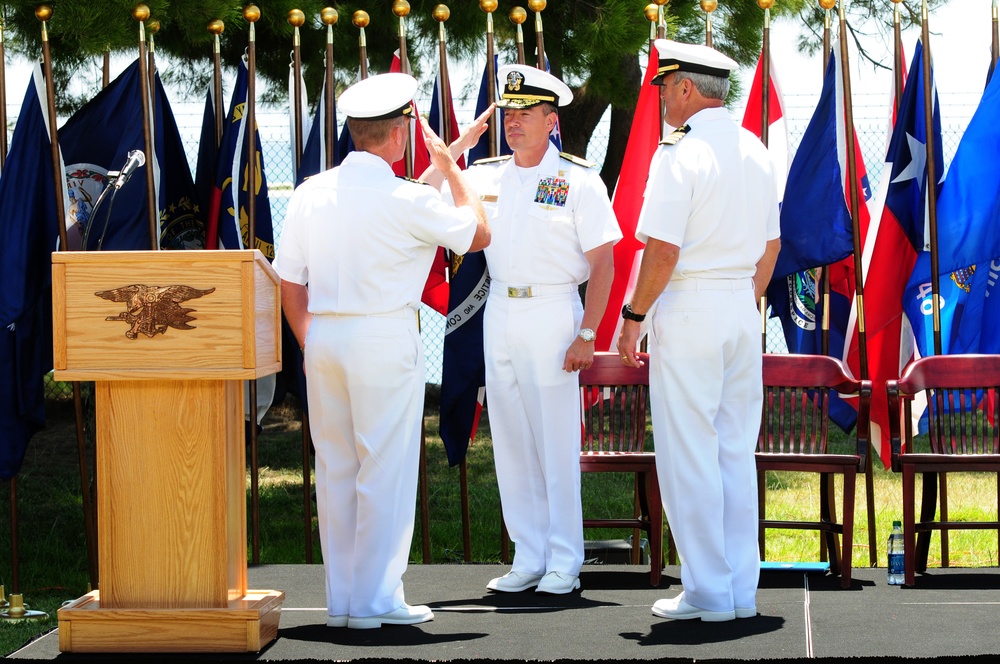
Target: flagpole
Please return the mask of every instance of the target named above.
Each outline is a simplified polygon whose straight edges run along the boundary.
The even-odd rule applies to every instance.
[[[537,59],[536,64],[537,68],[544,71],[546,68],[546,60],[544,47],[543,28],[541,12],[546,8],[547,0],[528,0],[529,9],[535,12],[536,53]]]
[[[893,0],[894,6],[894,15],[893,19],[894,29],[894,42],[893,46],[894,62],[894,88],[895,92],[893,102],[892,115],[894,125],[902,97],[904,88],[903,71],[905,64],[903,57],[901,34],[901,16],[899,8],[899,3],[903,0]]]
[[[700,0],[700,6],[702,10],[706,12],[706,39],[705,44],[709,47],[713,47],[713,28],[711,14],[717,7],[718,3],[717,0]]]
[[[774,0],[757,0],[757,4],[764,12],[764,20],[762,38],[761,68],[762,72],[761,99],[761,129],[760,138],[766,149],[769,144],[770,60],[770,8],[774,5]],[[767,352],[767,298],[766,291],[761,295],[759,302],[759,311],[761,319],[761,336],[762,352]]]
[[[293,75],[294,85],[293,89],[294,129],[294,159],[297,173],[301,166],[303,139],[302,117],[301,108],[303,93],[301,75],[302,68],[300,27],[304,24],[305,14],[299,9],[291,9],[288,14],[288,23],[293,26]]]
[[[494,104],[496,100],[495,40],[494,35],[493,12],[498,8],[498,0],[479,0],[480,9],[487,13],[486,43],[487,99],[488,106]],[[497,123],[497,112],[495,109],[488,122],[489,142],[489,157],[496,157],[499,152],[499,133]]]
[[[1000,20],[998,20],[998,0],[993,0],[992,9],[992,37],[991,64],[994,70],[995,70],[1000,54],[1000,28],[997,27],[1000,25]]]
[[[857,315],[860,380],[868,379],[867,352],[863,290],[862,255],[859,221],[859,199],[853,116],[850,75],[849,70],[845,6],[843,0],[839,6],[839,30],[841,57],[841,71],[845,104],[845,137],[850,205],[853,232],[855,284]]]
[[[326,26],[326,34],[327,32],[325,59],[325,84],[326,93],[324,101],[325,107],[325,148],[326,154],[324,167],[328,170],[334,166],[334,162],[336,126],[334,122],[334,99],[335,95],[333,48],[333,26],[337,23],[339,15],[336,9],[332,7],[325,7],[320,14],[321,20]]]
[[[152,165],[155,156],[152,133],[148,63],[147,58],[145,21],[150,17],[150,10],[146,4],[138,4],[132,11],[132,15],[139,25],[139,58],[140,80],[140,95],[142,106],[143,135],[145,152],[148,163],[145,168],[145,176],[147,200],[146,210],[150,240],[150,249],[155,251],[159,249],[158,219],[154,177]]]
[[[830,307],[830,289],[829,270],[825,267],[819,267],[819,282],[818,286],[821,297],[822,309],[820,322],[821,326],[821,355],[829,355]],[[836,4],[836,0],[819,0],[820,7],[825,10],[824,23],[824,39],[823,68],[824,76],[827,69],[832,52],[831,36],[832,16],[832,10]]]
[[[4,18],[2,12],[0,12],[0,172],[3,169],[6,159],[8,149],[7,132],[6,93],[5,70],[4,35]]]
[[[360,81],[368,77],[367,45],[366,39],[365,28],[370,22],[370,18],[367,12],[363,10],[356,10],[352,17],[352,22],[359,30]],[[403,61],[401,58],[401,68]]]
[[[147,21],[148,43],[148,69],[149,91],[151,101],[150,108],[150,123],[151,127],[155,127],[156,118],[155,91],[156,64],[155,63],[155,36],[160,28],[160,22],[156,19],[151,19]]]
[[[509,18],[516,26],[516,38],[517,64],[521,65],[525,64],[525,58],[524,41],[522,25],[527,20],[527,13],[521,6],[516,6],[509,11]]]
[[[223,108],[222,91],[221,52],[221,41],[220,36],[224,30],[224,22],[220,19],[213,19],[206,27],[213,36],[213,96],[215,123],[215,141],[217,151],[221,145],[224,126],[225,113]]]
[[[398,17],[399,21],[398,33],[399,49],[400,72],[407,75],[411,74],[407,51],[407,35],[405,23],[405,17],[410,13],[410,6],[408,0],[394,0],[392,7],[393,14]],[[414,177],[413,150],[413,141],[411,133],[407,131],[404,152],[404,163],[405,175],[410,178]]]
[[[252,249],[256,248],[256,205],[257,181],[256,108],[255,97],[256,53],[255,24],[261,17],[260,9],[255,4],[248,4],[243,9],[243,17],[249,24],[247,55],[248,83],[245,113],[247,152],[247,216],[248,226],[246,247]],[[259,483],[257,415],[257,379],[248,380],[250,427],[250,459],[252,530],[251,540],[252,546],[252,562],[257,565],[260,560],[260,542]]]
[[[665,39],[666,35],[665,10],[664,7],[670,0],[655,0],[657,7],[657,18],[656,39]],[[664,120],[665,112],[665,105],[661,97],[659,103],[659,109],[658,128],[661,140],[664,138],[665,130]],[[651,47],[651,53],[654,51]]]
[[[102,89],[107,87],[110,83],[110,45],[106,45],[103,53],[102,64]]]
[[[939,299],[940,287],[938,269],[936,197],[937,169],[933,137],[933,93],[931,75],[931,65],[929,23],[927,1],[923,0],[922,5],[923,76],[924,106],[927,142],[926,147],[927,193],[927,208],[929,229],[933,314],[934,352],[937,356],[943,353],[942,348]]]
[[[65,186],[65,176],[62,170],[56,123],[55,94],[51,63],[51,56],[46,22],[51,18],[53,11],[50,5],[39,5],[34,12],[42,24],[42,39],[43,67],[46,86],[46,105],[48,113],[48,126],[55,188],[57,224],[61,251],[68,250],[68,237],[66,229]],[[88,558],[88,570],[91,587],[97,587],[98,579],[98,554],[94,514],[86,452],[86,442],[81,389],[78,380],[72,383],[83,511]]]
[[[295,171],[297,175],[301,168],[303,136],[301,104],[303,92],[301,74],[302,68],[300,27],[305,23],[305,15],[301,10],[292,8],[288,14],[288,22],[293,28],[293,52],[292,56],[293,78],[292,106],[294,115],[294,151]],[[301,409],[301,436],[303,448],[302,467],[303,491],[303,506],[305,558],[307,564],[313,563],[311,467],[311,442],[306,411]]]

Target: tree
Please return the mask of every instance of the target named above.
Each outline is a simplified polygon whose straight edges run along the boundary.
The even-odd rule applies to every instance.
[[[611,190],[616,182],[640,83],[640,56],[648,46],[649,30],[642,0],[551,0],[542,12],[545,48],[552,72],[567,81],[575,92],[574,103],[561,111],[564,147],[570,153],[585,154],[591,135],[606,110],[611,107],[611,135],[602,175]],[[371,71],[385,71],[398,44],[398,20],[392,12],[393,0],[342,1],[336,0],[258,0],[262,15],[255,27],[258,74],[267,81],[271,101],[285,94],[293,27],[286,21],[290,9],[301,9],[308,19],[300,32],[306,85],[318,90],[322,78],[326,30],[317,17],[327,4],[339,10],[339,20],[334,29],[335,66],[340,83],[354,81],[359,64],[358,33],[350,17],[361,8],[371,17],[366,32]],[[206,28],[210,20],[220,18],[226,23],[221,42],[223,63],[232,64],[245,53],[248,30],[240,0],[146,0],[159,29],[155,33],[156,52],[168,55],[173,66],[171,79],[199,97],[209,84],[212,36]],[[134,0],[60,0],[48,27],[57,89],[62,91],[83,66],[108,50],[117,53],[137,52],[137,27],[132,15]],[[715,47],[744,65],[753,65],[760,51],[763,15],[755,0],[723,0],[712,14]],[[473,0],[453,1],[446,26],[450,59],[471,59],[484,53],[486,15]],[[417,76],[435,69],[438,26],[432,15],[436,0],[412,0],[407,20],[409,56]],[[10,49],[34,60],[41,49],[39,24],[34,15],[36,0],[0,0],[0,18],[8,27]],[[704,42],[706,14],[694,0],[667,2],[665,7],[670,38],[691,42]],[[771,11],[776,16],[798,16],[811,31],[799,46],[806,50],[819,48],[824,14],[812,0],[779,0]],[[514,26],[506,17],[517,1],[501,0],[494,15],[496,40],[501,62],[515,60]],[[849,9],[849,25],[879,23],[891,26],[892,14],[884,0],[854,0]],[[524,24],[526,60],[535,65],[534,12]],[[904,25],[919,21],[917,2],[903,1]],[[77,100],[61,96],[62,110],[81,105],[92,92]],[[860,47],[867,36],[851,28]],[[932,7],[947,0],[931,0]]]

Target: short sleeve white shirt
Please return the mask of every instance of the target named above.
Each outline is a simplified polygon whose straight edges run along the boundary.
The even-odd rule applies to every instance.
[[[308,286],[310,313],[373,314],[418,306],[438,245],[463,254],[470,248],[478,226],[472,209],[447,205],[435,188],[396,177],[385,160],[364,151],[351,152],[340,166],[318,174],[301,184],[292,195],[273,267],[283,280]]]
[[[501,282],[530,285],[579,284],[589,279],[589,265],[584,253],[607,243],[616,243],[622,236],[604,184],[597,172],[561,157],[554,145],[550,144],[533,177],[523,182],[513,159],[471,166],[465,173],[484,206],[491,230],[491,244],[484,250],[491,278]]]
[[[652,238],[679,246],[681,251],[672,278],[746,278],[755,275],[757,261],[764,255],[766,242],[780,236],[777,184],[766,149],[757,137],[734,123],[724,107],[701,110],[688,120],[689,132],[674,145],[661,145],[652,160],[636,236],[643,243]]]

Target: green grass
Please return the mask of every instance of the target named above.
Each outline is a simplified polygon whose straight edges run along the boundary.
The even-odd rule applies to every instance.
[[[88,592],[88,578],[77,450],[70,409],[62,402],[52,404],[49,427],[33,439],[17,482],[20,534],[20,588],[29,607],[50,613],[49,622],[12,624],[0,623],[0,654],[9,654],[39,634],[55,627],[58,605]],[[295,411],[286,407],[268,415],[259,445],[260,527],[260,563],[300,564],[306,561],[302,482],[302,444]],[[432,563],[461,562],[464,558],[461,518],[459,469],[448,467],[435,416],[426,416],[431,555]],[[487,426],[469,449],[468,464],[471,542],[471,561],[482,563],[500,562],[499,499]],[[814,477],[791,473],[772,473],[767,476],[767,516],[818,519],[818,483]],[[955,475],[948,486],[951,519],[982,520],[996,518],[996,475]],[[632,515],[632,476],[586,472],[583,478],[584,515],[596,517]],[[901,519],[900,477],[875,464],[875,493],[878,566],[885,566],[885,541],[894,519]],[[950,565],[973,567],[998,565],[996,531],[955,531],[950,537]],[[819,535],[804,531],[768,530],[766,548],[767,560],[818,561]],[[8,543],[10,516],[7,483],[1,483],[0,498],[0,579],[11,591],[11,552]],[[858,481],[853,565],[869,566],[866,501],[863,479]],[[421,525],[418,511],[411,555],[413,563],[423,562]],[[632,531],[587,530],[586,539],[622,539]],[[929,566],[940,566],[939,537],[933,535]],[[322,561],[314,522],[313,555],[316,563]],[[843,435],[836,444],[846,450],[850,445]],[[92,444],[88,464],[93,468]]]

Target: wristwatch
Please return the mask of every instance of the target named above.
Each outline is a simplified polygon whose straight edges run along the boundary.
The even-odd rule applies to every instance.
[[[624,319],[639,322],[643,322],[646,316],[647,315],[635,313],[632,309],[630,303],[627,303],[623,306],[621,314]]]
[[[578,335],[584,342],[593,342],[596,338],[596,334],[593,329],[587,328],[582,328]]]

